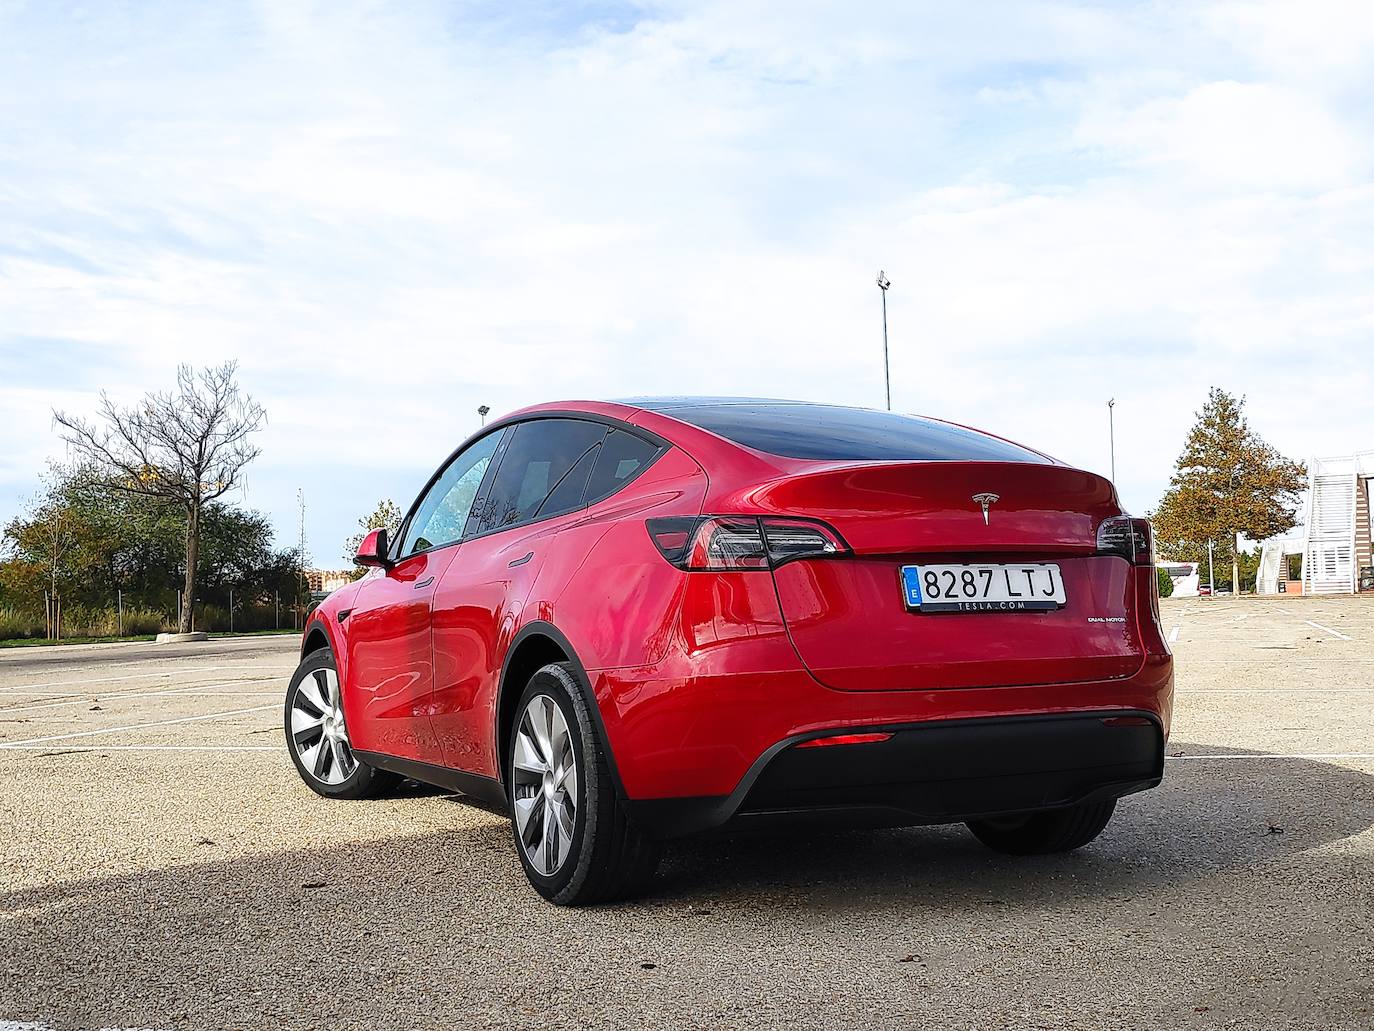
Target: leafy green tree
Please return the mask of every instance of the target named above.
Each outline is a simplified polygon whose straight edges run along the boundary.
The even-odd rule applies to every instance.
[[[1286,532],[1296,524],[1301,492],[1307,487],[1306,465],[1283,457],[1248,425],[1243,413],[1245,400],[1214,387],[1186,440],[1169,487],[1152,517],[1159,549],[1175,559],[1206,562],[1208,540],[1216,543],[1216,562],[1230,560],[1232,585],[1241,584],[1241,563],[1233,547],[1237,532],[1257,541]]]
[[[1167,598],[1172,595],[1174,587],[1173,579],[1166,569],[1158,566],[1157,573],[1158,593],[1161,598]]]
[[[382,499],[368,516],[357,520],[361,531],[347,539],[345,549],[345,560],[351,564],[366,534],[377,529],[386,529],[394,535],[405,515],[391,499]]]
[[[88,609],[112,610],[117,592],[123,592],[125,603],[163,612],[173,611],[177,590],[184,586],[184,517],[177,506],[161,498],[105,488],[98,472],[85,467],[53,467],[44,479],[42,491],[25,513],[5,526],[0,557],[0,606],[32,611],[45,593]],[[275,550],[271,523],[262,515],[213,500],[202,509],[196,601],[227,610],[231,588],[237,607],[254,603],[271,605],[274,593],[293,598],[301,576],[296,552]],[[63,541],[54,592],[51,527],[62,527]]]

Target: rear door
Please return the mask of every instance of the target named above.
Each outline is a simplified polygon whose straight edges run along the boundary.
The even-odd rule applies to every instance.
[[[433,631],[435,685],[432,721],[448,766],[489,777],[497,776],[494,708],[501,664],[510,638],[521,621],[522,608],[555,534],[584,506],[585,490],[610,427],[600,423],[568,418],[544,418],[516,424],[502,450],[494,477],[474,509],[464,542],[441,580],[434,602]]]

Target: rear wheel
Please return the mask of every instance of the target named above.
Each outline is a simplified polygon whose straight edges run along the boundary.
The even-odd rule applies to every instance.
[[[312,790],[325,797],[347,799],[377,797],[400,780],[395,775],[374,769],[358,759],[352,750],[344,718],[339,678],[332,654],[325,648],[306,655],[293,677],[285,701],[285,729],[288,751],[301,777]]]
[[[633,827],[612,782],[606,751],[575,673],[567,664],[550,664],[536,672],[518,700],[508,750],[507,780],[516,848],[530,884],[546,899],[560,905],[586,905],[617,900],[641,892],[651,879],[660,857],[660,847]]]
[[[968,822],[968,827],[981,842],[996,851],[1017,855],[1047,854],[1071,851],[1090,843],[1105,829],[1114,812],[1115,798],[1100,802],[1083,803],[1071,807],[1010,817]]]

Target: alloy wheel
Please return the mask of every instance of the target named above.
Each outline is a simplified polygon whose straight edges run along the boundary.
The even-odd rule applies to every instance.
[[[577,761],[572,738],[561,707],[549,695],[539,694],[531,698],[520,716],[512,760],[513,806],[518,838],[524,855],[534,870],[547,877],[556,873],[567,859],[571,850],[577,814]]]
[[[302,765],[318,780],[329,785],[340,785],[357,769],[357,761],[352,752],[345,725],[337,672],[327,667],[313,670],[301,681],[293,700],[291,715],[291,730],[294,747]]]

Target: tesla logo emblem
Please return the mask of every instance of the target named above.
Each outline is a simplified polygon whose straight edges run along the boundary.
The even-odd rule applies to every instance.
[[[972,500],[980,505],[985,524],[989,524],[989,509],[991,505],[999,500],[999,495],[992,493],[980,493],[972,496]]]

